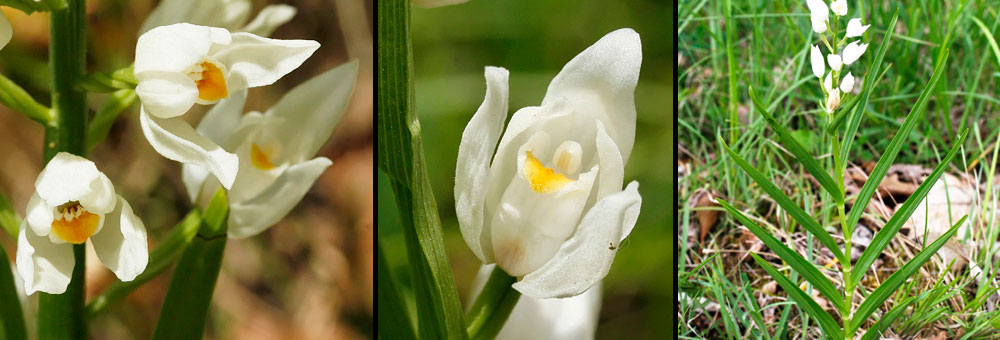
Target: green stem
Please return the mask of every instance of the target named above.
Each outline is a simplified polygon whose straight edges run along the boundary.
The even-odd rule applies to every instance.
[[[52,74],[52,110],[55,119],[46,126],[43,153],[43,157],[46,163],[59,152],[69,152],[84,157],[87,120],[86,93],[76,87],[75,83],[78,78],[83,75],[86,63],[86,31],[85,0],[69,0],[66,7],[51,12],[50,25],[50,48],[49,55]],[[84,277],[86,260],[85,244],[73,245],[75,264],[70,282],[65,293],[61,294],[40,293],[38,315],[39,339],[85,339],[87,335],[86,326],[83,318],[85,283]]]
[[[511,286],[516,282],[516,278],[512,277],[496,266],[491,273],[484,287],[466,315],[466,329],[470,339],[476,340],[481,339],[494,339],[505,323],[521,295],[521,294]]]

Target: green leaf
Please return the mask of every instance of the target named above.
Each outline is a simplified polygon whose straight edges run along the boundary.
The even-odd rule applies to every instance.
[[[127,282],[117,281],[113,283],[100,295],[87,304],[86,309],[87,315],[92,316],[104,310],[113,303],[119,300],[158,275],[179,257],[194,237],[201,224],[201,218],[200,211],[196,209],[189,212],[187,216],[174,227],[170,235],[164,240],[150,253],[148,265],[144,271],[133,280]]]
[[[939,59],[934,69],[931,80],[923,90],[916,103],[911,109],[902,125],[890,142],[888,147],[879,160],[860,191],[856,200],[852,207],[845,227],[851,232],[859,220],[878,186],[901,149],[906,142],[917,123],[922,120],[932,90],[945,71],[945,65],[949,54],[946,50],[943,58]]]
[[[50,11],[53,9],[63,9],[66,5],[65,0],[45,0],[44,2],[32,0],[0,0],[0,6],[7,6],[15,8],[27,14],[31,14],[37,11]]]
[[[521,294],[511,286],[518,280],[498,267],[494,267],[483,289],[475,299],[466,316],[466,328],[470,339],[476,340],[481,339],[494,339],[505,323],[521,295]]]
[[[837,110],[834,120],[827,128],[827,133],[832,135],[836,133],[848,115],[856,106],[860,100],[861,96],[856,96],[847,103]],[[887,64],[885,68],[881,69],[881,73],[877,77],[871,79],[883,79],[888,70],[892,67],[892,64]],[[861,92],[865,92],[869,86],[873,86],[878,82],[874,81],[864,82],[862,86]]]
[[[128,108],[137,100],[137,96],[134,90],[119,90],[110,94],[103,106],[96,114],[93,119],[89,124],[86,138],[87,150],[90,151],[106,138],[112,125],[122,111]]]
[[[77,85],[90,92],[103,93],[113,92],[119,90],[134,90],[137,85],[137,80],[134,75],[134,67],[131,66],[126,68],[120,69],[110,73],[95,72],[87,75],[79,79]]]
[[[202,339],[208,316],[208,311],[218,275],[227,239],[226,232],[226,220],[228,216],[228,206],[225,192],[221,187],[210,202],[206,209],[197,234],[185,249],[174,272],[153,334],[152,339]]]
[[[839,259],[842,263],[846,263],[844,254],[831,236],[813,219],[801,208],[797,205],[767,178],[755,168],[743,159],[734,151],[720,138],[719,140],[723,147],[734,161],[750,175],[752,179],[782,207],[791,216],[802,225],[805,229],[811,233]]]
[[[16,286],[5,248],[0,243],[0,338],[11,340],[22,340],[26,339],[26,329],[20,302],[16,289]]]
[[[968,134],[968,129],[966,129],[948,153],[932,172],[918,187],[874,237],[869,245],[860,256],[855,267],[863,270],[855,270],[851,275],[852,284],[859,282],[863,276],[895,235],[918,207],[920,203],[942,175],[949,167],[952,161],[958,153]]]
[[[766,106],[761,103],[756,95],[751,85],[749,92],[751,99],[758,111],[765,119],[778,136],[781,142],[799,161],[804,167],[820,184],[825,189],[829,192],[838,204],[843,204],[844,200],[843,194],[834,180],[812,155],[792,136],[790,132],[775,119],[767,110]]]
[[[749,253],[760,266],[771,276],[772,276],[788,295],[790,299],[796,303],[801,308],[803,312],[816,319],[822,330],[829,338],[836,339],[844,339],[843,331],[831,315],[824,310],[810,297],[769,263],[753,252]]]
[[[409,265],[412,269],[420,338],[425,339],[464,339],[466,335],[461,306],[446,252],[436,204],[426,170],[419,124],[414,108],[412,55],[409,36],[410,0],[379,0],[377,22],[379,71],[377,77],[378,96],[377,100],[378,114],[377,125],[379,168],[389,176],[403,220],[403,229]]]
[[[20,113],[31,119],[44,125],[50,124],[54,119],[54,113],[47,107],[40,104],[29,94],[21,87],[5,76],[0,75],[0,103],[19,113]]]
[[[404,340],[413,339],[417,339],[413,329],[413,325],[407,312],[408,310],[399,290],[392,276],[384,254],[381,239],[378,239],[378,253],[377,292],[378,314],[377,318],[379,322],[378,332],[381,339],[399,339]]]
[[[874,340],[879,338],[892,324],[905,310],[908,306],[917,300],[916,296],[908,298],[901,303],[891,309],[871,328],[866,331],[861,340]]]
[[[814,286],[839,310],[844,304],[844,299],[838,292],[834,284],[817,269],[814,265],[759,226],[736,209],[726,201],[719,199],[718,202],[728,211],[733,215],[777,255],[785,261],[793,269]]]
[[[943,235],[922,250],[912,259],[896,272],[894,273],[870,294],[861,304],[855,312],[851,319],[855,321],[853,327],[854,329],[865,320],[886,300],[910,277],[944,245],[957,231],[960,226],[964,223],[968,216],[964,216],[956,223]]]
[[[0,191],[0,228],[1,228],[16,241],[21,223],[21,219],[14,210],[11,204],[4,194]]]
[[[851,148],[858,128],[875,85],[881,78],[875,78],[865,77],[866,86],[860,95],[856,106],[853,113],[850,117],[845,135],[843,139],[840,152],[841,158],[840,164],[846,164],[847,156]],[[869,68],[868,75],[878,75],[891,37],[897,22],[899,12],[897,8],[886,29],[886,33],[876,55]]]

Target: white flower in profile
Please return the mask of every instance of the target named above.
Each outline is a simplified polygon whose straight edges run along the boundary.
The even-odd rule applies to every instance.
[[[6,46],[12,38],[13,30],[11,24],[5,14],[0,10],[0,49]]]
[[[145,270],[148,260],[146,231],[142,222],[133,212],[131,207],[121,196],[116,194],[112,184],[105,175],[98,170],[92,161],[61,151],[50,161],[39,175],[35,183],[36,192],[31,197],[27,205],[26,217],[20,226],[16,262],[18,272],[24,280],[24,288],[28,296],[38,291],[54,294],[62,294],[70,282],[74,265],[73,244],[82,244],[90,240],[99,260],[123,281],[130,281]]]
[[[834,13],[835,15],[840,16],[846,16],[848,9],[848,5],[846,0],[835,0],[830,3],[830,8]]]
[[[830,54],[827,56],[827,60],[832,70],[838,72],[841,70],[842,66],[842,61],[841,56],[840,56],[836,54]]]
[[[846,76],[842,80],[840,86],[840,90],[845,93],[848,93],[852,91],[854,87],[855,83],[855,79],[853,75],[849,72],[848,72]]]
[[[496,340],[519,340],[536,339],[559,340],[579,340],[594,339],[601,307],[601,283],[598,283],[580,295],[564,298],[537,299],[527,296],[523,296],[517,301],[506,322],[496,336]],[[472,292],[470,301],[474,301],[482,290],[490,273],[496,265],[483,265],[472,283]]]
[[[810,56],[811,58],[811,68],[814,75],[818,78],[822,78],[825,72],[825,65],[822,54],[818,46],[814,45],[811,48]]]
[[[866,50],[869,44],[859,44],[857,40],[847,45],[842,52],[844,64],[849,65],[853,63],[861,57]]]
[[[497,263],[507,274],[520,278],[512,287],[532,298],[568,297],[580,294],[597,283],[607,274],[621,241],[630,233],[638,217],[641,200],[635,180],[623,190],[624,168],[633,146],[636,120],[634,96],[642,58],[640,37],[635,31],[625,28],[609,33],[571,60],[551,82],[540,106],[524,108],[515,112],[504,133],[504,123],[507,115],[508,73],[504,68],[487,67],[485,73],[487,88],[485,99],[463,132],[457,160],[455,195],[457,214],[464,239],[475,255],[484,263]]]
[[[327,71],[299,85],[287,93],[272,107],[264,113],[252,112],[242,115],[246,96],[246,90],[234,94],[211,109],[198,125],[198,132],[239,157],[239,170],[228,196],[230,207],[228,218],[228,234],[230,238],[243,238],[256,235],[279,221],[295,207],[331,162],[327,157],[314,157],[331,135],[343,113],[353,90],[357,74],[358,61],[353,61]],[[221,185],[204,167],[194,164],[183,164],[182,178],[192,202],[206,203]]]
[[[841,98],[840,94],[839,89],[833,86],[832,79],[832,70],[825,78],[823,84],[824,88],[827,92],[827,100],[825,104],[825,108],[828,113],[834,111],[839,106]]]
[[[296,9],[292,6],[284,4],[269,5],[263,8],[253,20],[247,23],[252,7],[252,2],[248,0],[162,0],[146,19],[139,31],[140,35],[156,27],[180,23],[188,23],[198,25],[224,28],[231,31],[240,31],[252,33],[261,36],[269,36],[276,28],[289,21],[296,14]]]
[[[199,134],[181,118],[195,103],[211,104],[247,88],[269,85],[301,65],[320,45],[312,40],[281,40],[264,38],[245,32],[231,33],[225,29],[181,23],[153,28],[138,38],[134,71],[138,82],[136,92],[141,102],[140,120],[144,134],[155,150],[165,157],[176,161],[203,166],[219,179],[228,190],[235,179],[238,166],[237,156],[224,150],[211,140]]]
[[[824,33],[828,29],[829,10],[824,0],[805,0],[810,11],[810,16],[813,29],[815,33],[820,34]]]
[[[858,37],[862,35],[871,25],[862,25],[860,18],[852,18],[848,23],[846,30],[846,34],[845,38],[849,38]]]

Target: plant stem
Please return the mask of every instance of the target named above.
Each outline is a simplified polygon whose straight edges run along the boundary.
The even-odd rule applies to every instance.
[[[46,126],[43,153],[43,157],[46,163],[59,152],[65,151],[84,157],[87,119],[86,93],[76,87],[76,80],[83,75],[86,62],[86,31],[85,0],[69,0],[65,8],[51,12],[49,61],[52,74],[52,110],[55,119]],[[73,245],[75,264],[70,282],[64,294],[52,294],[40,293],[38,316],[39,339],[83,339],[88,337],[83,317],[85,284],[84,278],[86,259],[85,244]]]
[[[466,329],[470,339],[494,339],[506,321],[522,294],[513,288],[512,284],[516,282],[516,278],[512,277],[496,266],[491,273],[483,289],[475,300],[466,316]]]

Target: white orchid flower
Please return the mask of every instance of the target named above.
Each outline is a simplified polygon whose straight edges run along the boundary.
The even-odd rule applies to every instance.
[[[467,2],[469,0],[412,0],[413,5],[426,8],[440,7],[442,6],[453,5]]]
[[[830,5],[830,9],[838,16],[846,16],[848,9],[848,5],[846,0],[833,0]]]
[[[501,138],[507,113],[508,70],[496,67],[487,67],[485,73],[487,88],[485,99],[463,132],[457,162],[455,194],[457,214],[464,239],[476,256],[485,263],[496,263],[509,274],[521,279],[512,286],[525,295],[534,298],[566,297],[581,294],[602,279],[608,272],[620,242],[629,234],[637,219],[641,200],[635,180],[622,190],[624,170],[633,145],[636,119],[634,96],[642,58],[640,36],[630,28],[610,32],[571,60],[552,81],[540,106],[523,108],[514,114]]]
[[[18,272],[23,279],[26,294],[30,295],[37,291],[55,294],[64,293],[70,281],[74,265],[73,244],[83,244],[89,239],[99,260],[123,281],[130,281],[145,270],[148,260],[148,253],[146,231],[142,221],[134,214],[130,205],[121,196],[116,194],[113,185],[105,175],[98,170],[92,161],[61,151],[50,161],[39,175],[35,183],[36,192],[31,197],[27,205],[26,217],[20,226],[16,259]]]
[[[846,34],[845,38],[859,37],[872,25],[862,25],[860,18],[852,18],[848,23],[846,30]]]
[[[841,91],[845,93],[848,93],[852,91],[854,87],[855,83],[855,79],[853,75],[849,72],[848,72],[846,76],[842,80],[840,86]]]
[[[561,340],[577,340],[594,339],[601,307],[601,283],[598,283],[582,294],[566,298],[539,299],[523,296],[518,300],[505,323],[496,336],[496,340],[515,340],[538,339]],[[490,273],[496,265],[483,265],[473,282],[473,288],[470,301],[474,301],[482,290]]]
[[[827,60],[832,70],[838,72],[841,70],[842,66],[842,61],[841,56],[840,56],[836,54],[830,54],[827,56]]]
[[[813,45],[811,49],[810,55],[811,59],[811,66],[813,74],[818,78],[822,78],[825,71],[825,65],[822,54],[822,53],[818,47],[819,46]]]
[[[191,24],[224,28],[231,31],[243,31],[266,37],[270,35],[276,28],[288,22],[296,14],[296,9],[292,6],[283,4],[269,5],[262,9],[251,23],[247,23],[253,3],[249,0],[162,0],[146,19],[139,31],[140,35],[156,27],[186,22]]]
[[[264,38],[248,33],[231,33],[224,29],[182,23],[156,27],[139,37],[136,49],[135,75],[138,81],[136,92],[141,102],[140,120],[144,134],[155,150],[165,157],[179,162],[195,164],[207,168],[228,190],[237,176],[238,157],[224,150],[214,141],[201,135],[179,117],[188,111],[195,103],[211,104],[250,87],[269,85],[301,65],[320,45],[312,40],[281,40]]]
[[[242,114],[246,96],[245,90],[219,103],[208,112],[198,125],[198,132],[239,156],[240,169],[229,193],[230,210],[228,220],[228,234],[230,238],[243,238],[256,235],[279,221],[300,201],[331,162],[328,158],[315,156],[331,135],[343,113],[352,92],[357,75],[358,61],[352,61],[318,75],[294,88],[263,114],[256,112]],[[205,203],[219,187],[219,180],[210,176],[206,168],[190,163],[183,165],[182,178],[191,201]]]
[[[815,33],[820,34],[824,33],[828,29],[829,10],[824,0],[805,0],[810,11],[810,16],[813,29]]]
[[[853,63],[860,58],[867,48],[869,44],[859,44],[857,40],[847,45],[842,52],[844,64],[849,65]]]
[[[12,38],[13,30],[11,24],[5,14],[0,10],[0,49],[6,46]]]
[[[832,76],[833,72],[831,71],[825,78],[823,84],[824,88],[827,92],[827,99],[826,103],[825,108],[828,113],[833,111],[839,106],[841,98],[838,88],[834,87],[832,81]]]

